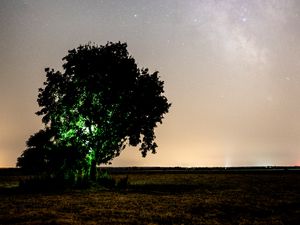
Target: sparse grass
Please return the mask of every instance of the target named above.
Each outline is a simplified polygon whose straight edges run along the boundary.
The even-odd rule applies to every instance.
[[[164,172],[155,174],[128,174],[128,181],[125,175],[114,174],[113,178],[118,182],[127,182],[127,189],[111,189],[94,186],[89,189],[80,190],[76,189],[57,192],[30,193],[8,185],[16,183],[20,177],[0,177],[0,224],[137,224],[263,224],[267,225],[274,224],[300,224],[300,174],[282,174],[278,173],[262,174],[188,174],[172,174]]]

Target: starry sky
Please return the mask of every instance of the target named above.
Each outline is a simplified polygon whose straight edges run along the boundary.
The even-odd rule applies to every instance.
[[[109,41],[127,42],[129,52],[136,60],[139,67],[148,67],[152,72],[158,70],[165,83],[165,93],[172,105],[162,124],[155,130],[159,147],[157,154],[142,158],[137,148],[128,148],[112,162],[113,166],[247,166],[300,165],[300,1],[294,0],[183,0],[88,0],[84,1],[74,0],[0,0],[0,167],[14,167],[17,158],[25,148],[25,143],[28,137],[42,128],[41,118],[33,114],[38,110],[37,99],[38,89],[45,79],[44,67],[50,67],[61,71],[62,59],[69,50],[91,41],[101,45]]]

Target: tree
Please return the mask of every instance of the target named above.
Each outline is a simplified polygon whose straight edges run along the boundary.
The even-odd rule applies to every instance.
[[[47,164],[47,150],[51,145],[50,138],[51,140],[51,133],[49,129],[45,129],[47,130],[41,130],[29,138],[26,143],[27,147],[26,151],[24,151],[22,155],[18,158],[17,165],[19,167],[21,167],[27,171],[32,172],[38,172],[46,170]]]
[[[95,169],[96,165],[108,163],[115,157],[128,145],[138,146],[144,158],[149,151],[155,154],[157,146],[155,139],[154,129],[158,123],[162,123],[163,116],[167,113],[170,106],[164,94],[163,83],[158,76],[158,72],[150,73],[147,68],[139,69],[133,57],[129,55],[126,43],[109,43],[103,46],[94,45],[90,43],[68,51],[68,55],[64,58],[63,73],[47,68],[45,70],[47,79],[44,87],[39,89],[38,103],[41,108],[36,114],[42,116],[42,120],[45,125],[45,130],[51,131],[51,138],[44,142],[47,152],[45,161],[50,165],[44,167],[49,169],[52,160],[56,161],[55,171],[63,171],[64,176],[95,176]],[[29,146],[20,159],[18,165],[22,167],[22,161],[33,149]]]

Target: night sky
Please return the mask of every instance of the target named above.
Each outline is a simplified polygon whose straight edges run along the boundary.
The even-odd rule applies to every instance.
[[[162,124],[156,130],[158,153],[143,159],[137,148],[128,148],[112,162],[114,166],[231,166],[300,165],[300,1],[278,0],[218,1],[184,0],[85,0],[38,1],[30,0],[0,0],[0,167],[14,167],[17,158],[25,148],[25,143],[28,137],[42,128],[41,118],[33,114],[38,110],[37,99],[38,89],[45,79],[44,67],[50,67],[61,71],[62,59],[68,50],[90,41],[99,44],[104,44],[108,41],[116,41],[127,42],[129,51],[137,61],[139,67],[148,67],[151,72],[158,70],[165,83],[165,93],[172,105]]]

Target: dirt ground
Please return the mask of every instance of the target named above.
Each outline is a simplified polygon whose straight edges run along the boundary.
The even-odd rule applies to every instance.
[[[267,225],[276,224],[300,224],[300,173],[243,173],[239,174],[229,173],[185,173],[177,174],[165,172],[149,173],[128,174],[129,186],[125,189],[108,189],[96,185],[88,189],[71,189],[63,191],[45,192],[33,192],[21,190],[16,187],[20,177],[14,174],[6,175],[0,174],[0,224],[263,224]],[[125,176],[124,174],[114,174],[113,177],[117,180]]]

